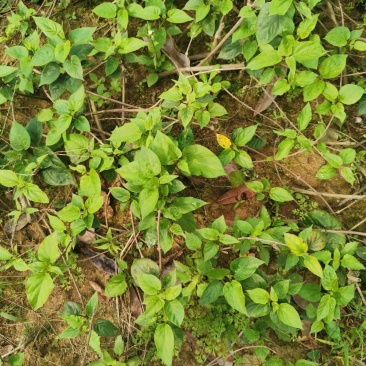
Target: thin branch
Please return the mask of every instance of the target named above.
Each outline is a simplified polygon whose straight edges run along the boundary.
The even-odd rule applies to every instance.
[[[318,195],[322,196],[327,197],[338,199],[357,200],[362,200],[366,198],[366,195],[350,195],[340,194],[336,194],[321,192],[316,192],[302,189],[298,188],[291,187],[291,189],[295,191],[303,194],[312,195]]]
[[[157,221],[157,247],[159,259],[159,265],[160,275],[162,271],[162,255],[161,251],[160,236],[160,222],[161,212],[162,211],[158,210]]]
[[[246,66],[242,63],[238,63],[240,64],[230,64],[202,66],[197,66],[182,68],[178,70],[183,73],[185,72],[189,73],[193,73],[197,72],[201,73],[218,72],[225,71],[244,70]],[[167,71],[159,73],[158,76],[162,77],[178,73],[176,69],[173,70]],[[195,74],[193,75],[197,75],[199,74]]]

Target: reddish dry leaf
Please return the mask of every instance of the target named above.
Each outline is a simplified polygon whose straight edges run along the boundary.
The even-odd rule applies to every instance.
[[[176,67],[179,71],[180,68],[186,68],[190,66],[190,62],[189,58],[185,55],[177,51],[175,43],[173,39],[170,35],[167,35],[167,37],[163,47],[162,46],[162,50],[166,53],[168,57]]]
[[[89,280],[89,283],[93,290],[96,291],[107,303],[109,300],[109,298],[105,296],[104,288],[100,285],[97,283],[93,281]]]
[[[220,197],[217,202],[223,205],[236,203],[245,199],[250,199],[256,196],[256,193],[251,190],[244,184],[243,184],[238,187],[235,187],[231,189]]]

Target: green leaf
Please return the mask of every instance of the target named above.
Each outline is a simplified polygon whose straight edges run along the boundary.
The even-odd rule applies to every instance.
[[[357,85],[351,84],[346,84],[340,88],[338,96],[340,102],[344,103],[342,104],[350,105],[354,104],[360,100],[364,93],[364,89],[361,87]]]
[[[0,170],[0,185],[2,185],[6,187],[13,187],[19,184],[18,176],[13,171],[9,170]]]
[[[338,289],[333,295],[336,301],[337,305],[345,306],[354,298],[355,286],[354,284],[350,284],[352,285],[345,286]]]
[[[255,288],[251,290],[247,290],[247,292],[252,301],[256,303],[257,304],[267,304],[270,300],[270,294],[265,290],[261,288]]]
[[[52,291],[54,287],[53,281],[51,277],[48,273],[34,273],[29,276],[26,280],[25,285],[27,298],[33,309],[36,310],[44,305]]]
[[[16,67],[14,67],[2,65],[0,67],[0,78],[2,78],[12,74],[13,73],[19,69]]]
[[[91,318],[98,308],[98,294],[96,291],[91,297],[85,306],[85,312],[87,316],[87,317]]]
[[[2,261],[6,261],[12,258],[12,254],[6,249],[4,247],[0,246],[0,260]]]
[[[237,281],[233,280],[230,282],[225,283],[224,287],[223,288],[223,294],[228,304],[234,309],[243,314],[246,314],[245,302],[245,298],[241,284]]]
[[[10,356],[8,360],[9,366],[22,366],[24,361],[24,353],[22,352],[18,353],[16,353]]]
[[[275,65],[281,62],[282,58],[277,50],[269,50],[271,51],[262,52],[257,56],[252,59],[249,63],[246,68],[249,70],[258,70],[267,67]]]
[[[319,14],[315,14],[311,16],[311,17],[303,19],[299,24],[296,31],[300,39],[304,39],[308,37],[317,25]]]
[[[238,258],[231,262],[230,267],[230,268],[234,275],[234,277],[237,281],[241,281],[246,279],[250,277],[255,273],[259,266],[265,263],[265,262],[261,260],[254,257],[241,257],[243,258]]]
[[[51,84],[53,82],[59,77],[60,73],[60,67],[56,62],[52,62],[48,64],[47,64],[43,70],[42,71],[41,78],[39,86]]]
[[[116,337],[119,333],[119,329],[112,323],[108,320],[104,319],[97,319],[95,323],[93,328],[96,333],[100,336],[105,337]]]
[[[297,256],[304,256],[308,251],[308,245],[299,237],[295,235],[287,233],[285,233],[284,236],[285,242],[289,249],[290,249],[291,253]]]
[[[353,168],[347,167],[342,167],[340,170],[340,172],[342,176],[346,181],[352,185],[354,184],[355,180],[356,180],[355,175],[352,169]]]
[[[362,51],[360,52],[366,51],[366,42],[362,41],[358,41],[357,39],[353,45],[354,49],[358,51]]]
[[[128,37],[130,38],[125,38],[120,41],[118,52],[121,54],[127,54],[135,51],[138,50],[148,44],[148,43],[140,39],[133,37]]]
[[[6,49],[5,53],[11,57],[16,59],[20,59],[29,55],[28,49],[26,47],[22,46],[14,46]]]
[[[306,213],[306,214],[303,219],[303,223],[306,225],[310,226],[311,225],[315,225],[321,228],[333,230],[340,230],[341,226],[340,222],[327,212],[322,210],[313,210],[313,211]]]
[[[54,51],[54,53],[55,59],[61,63],[64,63],[70,52],[71,46],[71,44],[69,40],[68,40],[63,43],[58,43],[55,48]]]
[[[118,335],[116,338],[114,345],[113,351],[116,355],[121,356],[123,354],[125,347],[125,345],[121,335]]]
[[[338,26],[331,29],[324,38],[327,42],[334,46],[338,47],[342,47],[347,45],[347,42],[351,35],[350,30],[346,27],[342,26]]]
[[[329,165],[323,165],[318,171],[316,175],[316,178],[323,180],[327,180],[332,178],[335,175],[336,171],[334,168]]]
[[[278,145],[278,149],[275,155],[275,160],[278,161],[283,159],[286,158],[292,149],[295,143],[295,140],[292,138],[287,137]]]
[[[285,189],[280,187],[273,187],[275,188],[271,188],[269,192],[269,195],[271,199],[277,202],[288,202],[293,200],[293,198],[291,194]]]
[[[334,303],[335,303],[335,299],[328,294],[325,294],[321,299],[318,306],[317,311],[317,321],[319,321],[327,317],[332,308],[332,306],[334,310],[334,305],[331,304]]]
[[[127,190],[121,187],[111,187],[109,189],[113,197],[121,202],[128,202],[130,198],[130,192]]]
[[[304,257],[304,264],[307,269],[314,274],[319,277],[322,278],[323,274],[323,271],[321,266],[318,260],[315,256],[311,255],[307,255],[305,256]]]
[[[319,40],[312,40],[314,41],[310,41],[296,42],[295,47],[294,45],[292,56],[294,56],[295,60],[300,63],[305,64],[308,62],[316,61],[321,57],[324,55],[325,51]]]
[[[186,169],[180,160],[178,166],[182,171],[186,175],[193,175],[202,176],[206,178],[214,178],[226,175],[220,161],[217,156],[213,154],[210,150],[200,145],[191,145],[183,148],[182,156],[187,165]]]
[[[293,0],[272,0],[270,4],[270,15],[278,14],[279,15],[284,15],[288,10],[292,4]]]
[[[34,202],[44,203],[48,203],[49,199],[46,193],[41,190],[37,185],[30,183],[26,183],[22,189],[22,193],[30,200]]]
[[[345,268],[353,270],[362,270],[366,269],[364,265],[355,257],[349,254],[345,254],[342,259],[341,261],[341,265],[344,269]]]
[[[59,258],[60,254],[60,253],[58,249],[58,236],[57,232],[53,232],[53,233],[49,235],[43,240],[38,249],[38,257],[40,261],[47,262],[52,264]]]
[[[254,136],[258,125],[253,125],[243,129],[243,128],[236,129],[233,134],[234,138],[234,143],[238,146],[242,147],[248,143]]]
[[[182,155],[181,151],[174,143],[171,138],[159,131],[157,131],[156,135],[150,147],[153,152],[159,157],[161,164],[166,165],[173,165]]]
[[[76,55],[72,55],[70,59],[71,60],[66,60],[63,64],[63,66],[68,75],[69,75],[73,78],[81,80],[83,80],[83,69],[80,60]]]
[[[193,20],[185,11],[175,8],[176,9],[172,9],[167,12],[167,18],[166,20],[170,22],[175,24],[179,24],[187,22]]]
[[[308,126],[312,118],[312,110],[309,102],[302,109],[297,119],[297,124],[300,131],[301,131],[305,130]]]
[[[100,338],[97,333],[93,330],[90,333],[89,344],[90,348],[95,351],[98,355],[100,357],[102,357],[103,354],[102,353],[100,345]]]
[[[222,294],[223,286],[221,282],[216,280],[209,283],[209,284],[205,289],[203,292],[199,302],[200,305],[206,305],[211,303],[217,300],[220,295]]]
[[[31,141],[30,135],[25,127],[13,120],[9,135],[10,144],[13,149],[17,151],[21,151],[26,150],[30,147]]]
[[[334,55],[330,56],[323,61],[322,62],[319,67],[319,72],[322,77],[326,79],[333,78],[339,76],[344,69],[346,65],[346,62],[348,55],[341,54],[341,55],[337,54],[339,55]]]
[[[166,366],[171,366],[174,353],[174,334],[171,327],[167,324],[159,324],[156,328],[154,335],[154,340],[157,352],[157,355],[162,361]]]
[[[182,323],[184,318],[184,308],[182,304],[178,299],[175,299],[171,301],[167,301],[164,306],[164,311],[169,321],[173,324],[179,327]]]
[[[105,295],[109,297],[118,296],[122,295],[126,292],[127,288],[126,276],[122,273],[118,273],[120,274],[115,275],[109,279],[105,287]]]
[[[78,28],[74,29],[70,32],[68,36],[70,40],[73,44],[84,44],[92,40],[92,36],[94,32],[95,32],[97,28],[95,27],[81,27],[83,28]]]
[[[305,102],[311,101],[315,99],[320,95],[321,95],[325,88],[325,82],[322,80],[315,80],[312,84],[306,85],[303,90],[304,99],[304,103]]]
[[[155,6],[148,6],[144,8],[140,5],[136,3],[132,3],[128,5],[127,9],[130,16],[145,20],[156,20],[160,18],[160,11],[159,7]]]
[[[92,11],[98,16],[107,19],[111,19],[116,17],[117,13],[117,7],[115,4],[108,2],[104,2],[99,5],[95,7]]]
[[[151,274],[140,274],[136,276],[138,284],[138,285],[146,295],[155,295],[161,290],[162,284],[161,286],[161,281],[155,276]]]
[[[85,175],[81,177],[79,184],[79,190],[78,192],[80,196],[86,196],[88,197],[100,195],[101,191],[101,183],[100,178],[97,172],[93,169],[91,169],[89,175]]]
[[[126,142],[132,142],[136,141],[140,139],[142,135],[142,133],[139,127],[134,123],[125,123],[122,127],[117,127],[113,130],[111,135],[109,139],[115,146],[120,146],[121,143]]]
[[[303,329],[303,326],[300,317],[298,313],[293,306],[290,305],[286,303],[281,303],[276,313],[279,319],[285,324],[292,327],[300,329]]]
[[[63,30],[61,25],[58,23],[47,18],[41,17],[33,17],[33,20],[34,18],[36,24],[40,29],[46,36],[47,37],[52,39],[56,39],[59,37],[63,39],[65,38]]]
[[[323,272],[323,276],[321,279],[321,283],[324,289],[328,291],[332,291],[334,292],[338,290],[338,278],[336,273],[332,266],[326,265]]]
[[[159,191],[157,187],[146,187],[141,190],[141,191],[139,195],[139,204],[141,211],[141,218],[143,219],[149,214],[154,211],[155,208],[159,198]]]

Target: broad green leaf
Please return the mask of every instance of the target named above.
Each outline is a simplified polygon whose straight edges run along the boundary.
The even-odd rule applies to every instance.
[[[92,11],[98,16],[107,19],[111,19],[116,17],[117,11],[117,6],[113,3],[108,2],[104,2],[99,5],[95,7]]]
[[[327,164],[327,165],[322,166],[318,171],[316,175],[316,178],[323,180],[327,180],[332,178],[335,175],[336,171],[333,167]]]
[[[335,299],[330,296],[329,294],[325,294],[321,299],[318,306],[317,311],[317,321],[319,321],[327,317],[332,307],[332,302],[334,301],[335,303]]]
[[[270,3],[270,15],[276,15],[274,14],[280,15],[284,15],[288,10],[292,4],[293,0],[272,0]]]
[[[345,268],[353,270],[362,270],[366,269],[364,265],[355,257],[349,254],[345,254],[342,259],[341,261],[341,265],[344,269]]]
[[[121,202],[128,202],[130,198],[130,192],[127,190],[121,187],[111,187],[109,189],[111,193],[114,198]]]
[[[308,251],[308,245],[299,237],[295,235],[287,233],[285,233],[284,236],[285,242],[289,249],[290,249],[291,253],[297,256],[304,256]]]
[[[19,69],[16,67],[1,65],[0,68],[0,77],[2,78],[7,76],[17,71]]]
[[[319,231],[311,231],[308,235],[306,239],[307,243],[308,243],[309,247],[312,251],[319,251],[325,248],[326,244],[326,235],[323,233]]]
[[[155,208],[159,198],[159,191],[157,187],[146,187],[141,190],[141,191],[139,195],[139,204],[141,211],[141,218],[143,219],[149,214],[154,211]]]
[[[223,288],[223,294],[228,304],[234,309],[238,311],[243,314],[246,314],[245,302],[245,298],[241,284],[237,281],[233,280],[230,282],[225,283],[224,287]]]
[[[187,22],[193,20],[185,11],[175,8],[176,9],[172,9],[167,12],[167,19],[165,19],[171,23],[178,24]]]
[[[22,46],[14,46],[6,49],[5,53],[11,57],[16,59],[20,59],[29,55],[28,49],[26,47]]]
[[[65,37],[62,27],[60,24],[48,18],[40,17],[33,17],[34,21],[35,20],[36,24],[40,29],[48,38],[55,39],[60,38],[64,39]]]
[[[252,301],[256,303],[257,304],[267,304],[270,300],[270,294],[265,290],[261,288],[253,288],[255,289],[247,290],[247,292]]]
[[[179,327],[180,327],[183,321],[184,317],[184,308],[182,304],[178,299],[175,299],[171,301],[167,301],[164,306],[164,311],[167,317],[171,323]]]
[[[249,63],[246,68],[249,70],[258,70],[267,67],[275,65],[281,62],[282,58],[279,54],[277,50],[271,50],[269,51],[261,52],[258,56],[254,57]]]
[[[6,187],[13,187],[19,184],[20,182],[17,175],[13,171],[9,170],[0,170],[0,185],[2,185]]]
[[[52,291],[54,287],[53,281],[51,277],[48,273],[34,273],[27,277],[25,284],[27,298],[33,309],[36,310],[44,305]]]
[[[100,336],[105,337],[116,337],[119,333],[119,329],[112,323],[108,320],[104,319],[97,319],[95,323],[93,328],[96,333]]]
[[[234,141],[236,145],[241,147],[247,144],[254,136],[257,129],[258,125],[254,125],[244,128],[240,128],[234,131],[233,135]]]
[[[30,200],[34,202],[44,203],[48,203],[49,199],[46,193],[41,190],[36,184],[30,183],[26,183],[22,189],[21,190],[24,195]]]
[[[71,46],[71,44],[69,40],[67,40],[66,42],[60,43],[57,44],[54,50],[55,59],[61,63],[64,63],[70,52]]]
[[[12,258],[12,254],[5,248],[1,246],[0,247],[0,260],[2,261],[6,261]]]
[[[89,344],[90,348],[96,352],[100,358],[103,354],[102,353],[100,343],[100,338],[98,334],[93,330],[90,333]]]
[[[321,228],[333,230],[339,230],[341,229],[341,225],[339,221],[337,219],[327,212],[322,210],[313,210],[313,211],[306,213],[306,214],[302,220],[304,224],[309,226],[311,225],[315,225]]]
[[[326,265],[323,271],[323,276],[321,279],[321,283],[324,289],[328,291],[332,291],[334,292],[338,290],[338,279],[337,275],[335,271],[331,266],[327,265]]]
[[[291,194],[286,190],[284,188],[278,187],[273,187],[275,188],[271,188],[269,192],[269,195],[271,199],[277,202],[288,202],[293,200],[293,198]]]
[[[10,144],[13,149],[17,151],[27,150],[30,146],[31,142],[30,136],[26,128],[20,124],[13,120],[9,135]]]
[[[118,335],[115,341],[113,350],[116,355],[121,356],[123,354],[125,347],[125,345],[121,335]]]
[[[340,170],[340,172],[342,176],[346,181],[352,185],[354,184],[355,180],[356,180],[355,175],[352,169],[353,168],[347,167],[342,167]]]
[[[125,38],[120,41],[118,52],[121,54],[127,54],[135,51],[138,50],[148,44],[144,41],[140,39],[133,37],[128,37],[130,38]]]
[[[285,324],[292,327],[300,329],[304,329],[299,315],[295,308],[289,304],[285,303],[280,303],[279,306],[277,313],[276,313],[279,319]]]
[[[166,366],[171,366],[174,352],[174,334],[171,327],[167,324],[159,324],[156,328],[154,335],[154,342],[156,347],[157,355],[162,361]]]
[[[348,38],[349,40],[351,34],[349,29],[346,27],[342,26],[338,26],[331,29],[324,38],[327,42],[334,46],[338,47],[342,47],[346,45],[347,45]]]
[[[348,56],[343,54],[339,54],[335,55],[332,55],[327,58],[323,61],[321,63],[319,67],[319,72],[322,77],[326,79],[333,78],[339,76],[344,69],[346,65],[346,61]]]
[[[317,276],[321,278],[322,278],[323,274],[323,271],[321,266],[318,260],[315,256],[311,255],[307,255],[305,256],[304,257],[304,264],[307,269]]]
[[[153,152],[159,157],[160,161],[163,165],[171,165],[175,163],[182,155],[181,150],[174,143],[171,138],[159,131],[157,131],[156,135],[150,147]]]
[[[215,280],[208,285],[203,292],[199,302],[200,305],[206,305],[211,303],[217,300],[222,293],[223,287],[222,283],[219,281]]]
[[[346,84],[340,88],[338,96],[340,102],[344,103],[342,104],[350,105],[354,104],[360,100],[364,93],[364,89],[360,86],[352,84]]]
[[[300,131],[301,131],[305,130],[308,126],[312,118],[312,112],[311,108],[310,103],[307,103],[302,109],[297,119],[297,124]]]
[[[202,176],[206,178],[215,178],[226,174],[222,166],[220,161],[217,156],[213,154],[210,150],[200,145],[191,145],[183,148],[182,156],[187,165],[187,169],[182,168],[185,167],[179,161],[178,166],[184,174],[188,175],[193,175]]]
[[[260,265],[264,264],[264,261],[261,260],[254,257],[241,257],[243,258],[238,258],[231,262],[230,267],[230,268],[234,275],[234,277],[237,281],[241,281],[251,277],[256,271]]]
[[[319,14],[315,14],[310,17],[302,20],[297,27],[296,32],[300,39],[304,39],[308,37],[317,25]]]
[[[73,78],[81,80],[83,80],[83,69],[80,60],[77,56],[73,55],[72,55],[70,59],[71,60],[66,60],[63,64],[64,68],[68,75],[69,75]]]
[[[161,281],[155,276],[151,274],[139,274],[135,277],[137,278],[138,285],[146,295],[155,295],[161,290],[162,284],[161,286]]]
[[[273,87],[272,92],[273,95],[280,96],[284,94],[289,91],[291,87],[287,80],[285,79],[281,79],[276,81]]]
[[[38,257],[40,261],[47,262],[52,264],[59,258],[60,254],[60,253],[58,249],[58,236],[57,232],[53,232],[53,233],[49,235],[43,240],[38,249]]]
[[[93,313],[94,315],[98,308],[98,294],[96,291],[91,297],[85,306],[85,312],[87,316],[88,317],[92,317]]]
[[[275,155],[275,160],[278,161],[283,159],[287,157],[291,151],[295,143],[295,140],[292,138],[287,137],[278,145],[278,149]]]
[[[355,285],[354,284],[350,284],[352,285],[345,286],[338,289],[333,295],[336,301],[337,305],[345,306],[346,305],[354,298],[355,289]]]
[[[144,8],[140,5],[136,3],[132,3],[127,6],[128,13],[129,15],[133,17],[145,20],[156,20],[160,18],[160,11],[159,7],[155,6],[148,6]]]
[[[84,44],[91,40],[92,40],[92,36],[94,32],[95,32],[97,28],[95,27],[84,27],[80,28],[77,28],[72,30],[68,35],[70,40],[73,44]]]
[[[80,196],[86,196],[88,197],[100,195],[101,191],[101,183],[100,178],[97,172],[93,169],[91,169],[89,175],[85,175],[81,177],[79,184],[79,190],[78,192]]]
[[[362,51],[360,52],[366,51],[366,42],[362,41],[355,41],[355,43],[353,45],[354,49],[358,51]]]
[[[140,139],[142,135],[142,133],[139,127],[134,123],[130,122],[131,123],[126,123],[122,126],[121,127],[117,127],[113,130],[111,135],[109,139],[115,146],[120,146],[121,143],[126,142],[132,142],[136,141]]]
[[[9,366],[22,366],[24,361],[24,353],[22,352],[17,352],[9,357],[8,362]]]
[[[42,71],[41,78],[39,86],[46,85],[53,83],[59,77],[60,73],[60,67],[56,62],[52,62],[48,64],[47,64],[43,70]]]

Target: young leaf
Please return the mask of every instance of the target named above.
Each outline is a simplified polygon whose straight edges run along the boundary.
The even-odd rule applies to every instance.
[[[318,260],[315,256],[311,255],[308,255],[304,256],[304,264],[306,268],[317,276],[321,278],[323,277],[323,271],[321,266]]]
[[[49,263],[51,264],[55,262],[59,257],[60,253],[58,249],[58,236],[57,232],[53,232],[53,233],[49,235],[43,240],[38,249],[38,257],[40,261],[44,261]]]
[[[350,105],[354,104],[360,100],[364,93],[364,89],[361,87],[357,85],[351,84],[346,84],[340,88],[338,96],[340,102],[344,103],[342,104]]]
[[[264,261],[261,260],[254,257],[241,257],[243,258],[238,258],[231,262],[230,267],[231,270],[234,274],[234,276],[237,281],[241,281],[246,279],[252,276],[256,271],[260,265],[264,264]]]
[[[234,280],[230,281],[232,282],[226,282],[223,288],[223,294],[228,304],[234,309],[238,311],[243,314],[246,314],[245,301],[245,297],[243,291],[242,286],[238,281]]]
[[[365,266],[355,257],[349,254],[345,254],[342,259],[341,264],[343,268],[345,268],[353,270],[364,270],[365,268]]]
[[[257,304],[266,304],[269,302],[270,298],[270,294],[265,290],[261,288],[254,288],[256,289],[248,290],[247,291],[247,292],[252,301]]]
[[[175,24],[179,24],[187,22],[193,20],[187,13],[182,10],[178,9],[175,8],[168,11],[166,20],[170,22]]]
[[[114,145],[119,146],[121,143],[126,142],[132,142],[136,141],[140,139],[142,135],[142,133],[139,127],[134,123],[125,123],[124,125],[120,127],[116,127],[112,132],[111,136],[109,139]]]
[[[47,37],[52,39],[56,39],[59,37],[63,39],[65,38],[63,30],[61,25],[50,19],[42,17],[33,17],[33,20],[34,18],[36,24],[40,29],[46,36]]]
[[[181,151],[174,143],[171,138],[159,131],[157,131],[156,135],[151,145],[151,150],[155,152],[155,154],[159,157],[160,161],[163,165],[171,165],[175,163],[182,155]]]
[[[25,284],[27,298],[33,309],[36,310],[44,305],[52,291],[54,287],[53,281],[51,277],[48,273],[34,273],[27,277]]]
[[[261,52],[260,54],[252,59],[247,66],[248,71],[249,70],[258,70],[267,67],[275,65],[281,62],[282,58],[279,54],[277,50],[271,50],[269,51]]]
[[[124,273],[120,273],[110,278],[105,287],[105,295],[109,297],[119,296],[123,294],[127,289],[127,284]]]
[[[278,187],[273,187],[275,188],[271,188],[269,192],[269,195],[271,199],[277,202],[288,202],[293,200],[293,198],[291,194],[286,190],[284,188]]]
[[[66,60],[63,64],[63,66],[68,75],[69,75],[73,78],[81,80],[83,80],[83,69],[80,60],[76,55],[72,55],[70,60]]]
[[[13,187],[19,184],[19,180],[17,174],[10,170],[0,170],[0,185],[2,185],[6,187]]]
[[[85,307],[85,313],[89,318],[97,311],[98,305],[98,294],[96,291],[89,300]]]
[[[171,323],[179,327],[182,323],[184,318],[184,308],[182,304],[178,299],[175,299],[171,301],[167,301],[164,306],[164,311],[167,317]]]
[[[290,249],[291,253],[297,256],[303,256],[307,253],[308,249],[308,245],[299,237],[295,235],[287,233],[285,233],[284,236],[285,242],[289,249]]]
[[[319,72],[322,77],[326,79],[333,78],[339,76],[344,69],[346,65],[346,61],[348,56],[343,54],[341,55],[333,55],[327,58],[323,61],[322,62],[319,67]]]
[[[79,185],[79,190],[78,192],[80,196],[86,196],[88,197],[100,195],[101,191],[101,183],[100,178],[97,172],[93,169],[91,169],[89,175],[85,175],[81,177]]]
[[[157,351],[158,356],[166,366],[171,366],[174,352],[174,334],[171,327],[167,324],[159,324],[156,329],[154,333],[154,340]]]
[[[312,112],[311,108],[310,103],[307,103],[303,108],[300,113],[297,119],[297,122],[299,130],[301,131],[305,130],[308,126],[312,118]]]
[[[117,11],[117,6],[113,3],[108,2],[104,2],[99,5],[95,7],[92,11],[98,16],[107,19],[111,19],[116,17]]]
[[[290,305],[286,303],[281,303],[276,313],[279,319],[285,324],[292,327],[296,328],[303,329],[303,326],[300,317],[298,313],[293,306]]]
[[[161,289],[161,282],[156,276],[149,274],[140,274],[136,276],[138,283],[138,285],[146,295],[156,295]]]
[[[182,156],[187,165],[188,169],[184,169],[184,165],[182,165],[180,161],[177,166],[187,175],[193,175],[202,176],[206,178],[214,178],[226,175],[224,170],[218,157],[209,150],[203,146],[199,145],[191,145],[183,148]]]
[[[13,149],[17,151],[27,150],[30,147],[31,141],[30,135],[25,127],[15,121],[13,121],[9,134],[10,144]]]
[[[350,30],[346,27],[342,26],[338,26],[330,30],[324,38],[327,42],[334,46],[338,47],[342,47],[348,44],[347,43],[347,42],[351,35]]]

